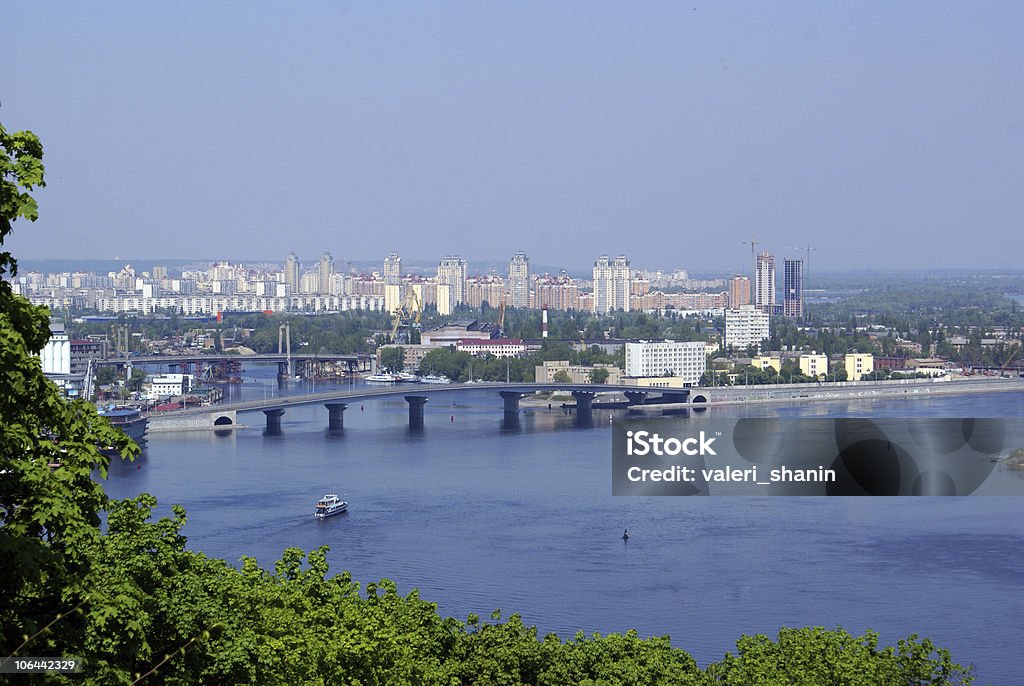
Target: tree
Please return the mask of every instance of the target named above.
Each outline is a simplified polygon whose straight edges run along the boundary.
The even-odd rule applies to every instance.
[[[132,372],[127,384],[133,391],[137,392],[141,391],[141,387],[147,376],[146,370],[137,367],[133,367]]]
[[[38,355],[49,339],[49,311],[15,295],[9,283],[0,277],[0,370],[4,379],[4,391],[0,396],[0,560],[0,648],[6,656],[18,647],[24,634],[31,636],[60,613],[81,605],[88,590],[83,582],[90,566],[88,552],[99,543],[100,512],[107,501],[101,484],[91,478],[94,470],[105,477],[109,460],[96,446],[113,446],[125,456],[134,456],[139,450],[127,437],[98,415],[94,407],[84,400],[65,402],[58,388],[44,376]],[[29,192],[44,185],[43,150],[39,139],[30,132],[8,133],[0,124],[0,247],[19,220],[35,221],[39,211]],[[17,261],[4,250],[0,254],[0,276],[17,275]]]
[[[394,372],[401,372],[404,368],[404,355],[405,349],[401,347],[388,346],[381,348],[380,353],[381,365],[388,370]]]
[[[101,365],[96,368],[95,377],[95,382],[100,385],[106,385],[114,382],[117,378],[117,369],[111,365]]]
[[[595,384],[602,384],[608,381],[609,374],[609,369],[602,367],[595,367],[589,371],[589,382]]]
[[[556,371],[553,377],[554,382],[559,383],[570,383],[571,379],[569,373],[564,369],[560,369]]]
[[[836,363],[831,370],[831,381],[847,381],[848,379],[847,371],[844,363]]]

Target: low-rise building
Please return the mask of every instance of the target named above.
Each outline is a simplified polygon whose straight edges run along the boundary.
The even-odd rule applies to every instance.
[[[564,371],[571,383],[578,384],[590,383],[591,373],[596,369],[607,369],[608,375],[604,383],[613,384],[623,383],[622,378],[622,370],[613,365],[598,364],[593,366],[583,365],[573,365],[564,359],[555,361],[546,361],[541,365],[535,366],[535,382],[540,383],[556,383],[555,377],[560,371]]]
[[[695,384],[689,383],[688,378],[679,376],[664,376],[660,377],[625,377],[620,381],[624,385],[631,385],[643,388],[685,388],[693,386]]]
[[[801,372],[804,376],[819,378],[826,377],[829,372],[829,361],[826,355],[813,352],[810,354],[804,354],[800,355],[798,364]]]
[[[845,368],[847,376],[847,380],[854,381],[862,380],[865,377],[870,375],[874,371],[873,358],[872,354],[856,353],[852,353],[845,356]]]
[[[766,355],[764,356],[756,356],[751,359],[751,366],[761,370],[773,369],[777,372],[781,372],[781,358],[777,356],[772,356]]]
[[[489,354],[495,357],[503,358],[522,357],[526,349],[523,339],[504,339],[500,338],[490,339],[484,339],[459,339],[456,344],[456,350],[463,352],[467,352],[473,355]]]
[[[497,339],[499,331],[496,325],[471,319],[451,322],[427,331],[422,331],[421,340],[422,345],[440,346],[457,344],[460,339]]]
[[[179,396],[183,395],[191,391],[193,376],[186,374],[161,374],[153,377],[150,384],[149,398],[155,399]]]

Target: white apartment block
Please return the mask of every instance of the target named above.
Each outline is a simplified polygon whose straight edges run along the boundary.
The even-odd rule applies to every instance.
[[[754,305],[747,305],[739,308],[726,310],[725,341],[725,349],[744,349],[752,345],[758,346],[769,337],[769,313],[757,310]]]
[[[98,298],[96,307],[99,311],[112,312],[132,312],[146,315],[163,311],[177,312],[185,315],[204,314],[215,314],[219,312],[257,312],[262,311],[285,312],[289,311],[306,312],[321,312],[359,310],[379,311],[384,309],[384,296],[337,296],[295,295],[288,297],[272,297],[248,295],[228,296],[165,296],[148,298],[140,296],[121,296]]]
[[[668,374],[682,378],[684,384],[697,385],[706,368],[706,345],[704,341],[667,341],[625,343],[625,367],[626,377],[659,377]]]

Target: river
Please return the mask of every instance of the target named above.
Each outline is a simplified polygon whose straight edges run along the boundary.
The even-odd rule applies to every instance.
[[[327,412],[321,405],[287,409],[281,436],[263,436],[261,413],[239,416],[254,427],[221,437],[208,432],[152,434],[147,452],[135,463],[115,463],[105,485],[109,496],[122,499],[146,491],[158,496],[162,515],[176,502],[187,508],[189,547],[234,562],[246,554],[270,568],[285,548],[329,546],[333,571],[350,570],[356,580],[394,579],[403,593],[416,588],[446,616],[517,612],[541,633],[622,632],[635,627],[643,636],[666,635],[703,664],[720,659],[742,633],[774,634],[780,626],[841,626],[855,633],[877,629],[886,645],[915,632],[949,648],[959,662],[976,664],[980,683],[1015,683],[1024,668],[1024,657],[1010,647],[1024,616],[1024,497],[995,497],[854,499],[802,497],[632,498],[611,496],[609,411],[596,411],[594,428],[580,429],[559,408],[524,408],[519,431],[502,429],[501,401],[493,391],[474,391],[428,402],[424,433],[409,433],[405,400],[378,400],[348,407],[343,437],[326,434]],[[1024,416],[1024,393],[998,393],[917,400],[855,400],[812,404],[713,408],[723,416]],[[351,504],[349,513],[320,522],[310,517],[316,498],[327,492],[341,492]],[[268,370],[247,371],[238,399],[272,393]],[[620,537],[627,526],[631,536],[627,544]]]

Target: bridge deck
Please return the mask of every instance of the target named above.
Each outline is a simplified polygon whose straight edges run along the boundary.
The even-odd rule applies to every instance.
[[[526,394],[542,391],[580,392],[593,393],[629,392],[681,394],[688,393],[691,389],[644,388],[635,386],[604,384],[563,384],[482,382],[478,383],[457,383],[440,385],[404,384],[382,388],[370,388],[362,387],[356,390],[341,391],[337,390],[294,396],[288,396],[222,404],[176,411],[174,415],[181,416],[222,411],[247,412],[336,401],[357,401],[392,397],[399,398],[408,395],[429,395],[477,390],[519,392]]]

